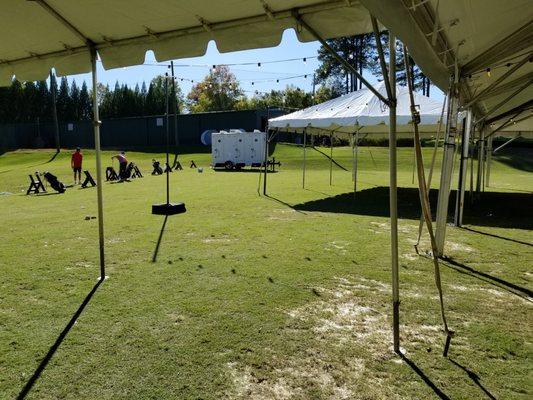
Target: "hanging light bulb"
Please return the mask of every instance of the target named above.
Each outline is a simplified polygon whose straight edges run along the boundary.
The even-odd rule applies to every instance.
[[[251,85],[254,85],[254,82],[252,80]]]
[[[307,75],[308,74],[304,75],[304,79],[307,79]]]
[[[491,68],[487,68],[486,70],[488,78],[489,77],[491,77]]]
[[[261,64],[259,61],[257,64],[258,68],[261,68]]]
[[[277,78],[276,83],[279,84],[279,79],[278,80]]]
[[[307,63],[307,59],[305,56],[303,59],[304,64],[305,63]]]
[[[216,65],[213,65],[212,67],[212,71],[213,73],[216,72]]]

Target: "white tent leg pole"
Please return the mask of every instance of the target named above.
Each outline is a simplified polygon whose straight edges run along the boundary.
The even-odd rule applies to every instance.
[[[476,187],[476,191],[478,195],[479,195],[481,191],[483,170],[482,172],[483,167],[485,146],[485,129],[486,128],[482,127],[480,133],[480,137],[478,157],[477,174]]]
[[[354,173],[354,195],[355,195],[357,187],[357,182],[358,162],[358,146],[359,134],[359,130],[357,130],[355,138],[355,154]]]
[[[459,180],[456,198],[455,219],[454,224],[458,227],[462,226],[463,217],[464,199],[467,175],[468,164],[469,144],[470,134],[472,126],[472,112],[469,108],[466,113],[464,132],[462,139],[462,147],[459,174]]]
[[[333,153],[333,145],[332,141],[333,135],[334,134],[330,133],[330,162],[329,181],[329,185],[332,186],[332,173],[333,157],[332,159]]]
[[[492,150],[492,144],[493,136],[488,137],[487,150],[487,155],[486,176],[486,181],[485,183],[486,187],[490,187],[490,174],[491,170]]]
[[[413,159],[412,166],[413,164],[412,171],[412,184],[416,183],[415,182],[415,178],[416,162],[416,154],[415,147],[413,147]]]
[[[267,196],[266,195],[267,191],[267,176],[268,170],[267,172],[268,165],[269,145],[269,131],[268,126],[265,133],[265,141],[264,162],[264,170],[263,191],[263,195]]]
[[[474,139],[475,135],[475,129],[472,133],[472,138],[470,142],[470,149],[469,153],[470,161],[470,182],[469,199],[471,204],[473,203],[473,199],[474,177],[474,159],[475,143]]]
[[[391,236],[391,256],[392,278],[393,321],[393,347],[395,352],[400,352],[399,319],[399,280],[398,257],[398,225],[397,202],[397,161],[396,138],[396,55],[396,40],[394,35],[390,31],[389,44],[389,52],[390,56],[389,65],[389,77],[392,97],[389,107],[389,152],[390,186],[390,214]]]
[[[302,188],[305,189],[305,185],[306,169],[306,140],[307,134],[305,128],[303,131],[303,165],[302,184]]]
[[[97,92],[97,67],[96,69],[97,56],[95,48],[91,48],[92,82],[93,119],[94,135],[95,146],[96,166],[97,193],[98,213],[99,250],[100,264],[100,280],[105,280],[105,256],[104,249],[105,243],[104,239],[103,202],[102,180],[101,161],[100,134],[100,125]]]
[[[518,133],[516,136],[510,139],[503,144],[501,145],[495,149],[494,149],[493,153],[495,153],[505,147],[512,142],[520,137],[521,137],[521,133]]]
[[[447,122],[446,136],[444,142],[444,152],[441,172],[441,176],[438,197],[436,221],[436,239],[437,249],[439,253],[438,257],[443,255],[446,227],[448,212],[449,199],[451,184],[451,180],[453,173],[453,167],[455,148],[455,143],[457,132],[457,120],[458,108],[457,85],[452,85],[450,96],[450,103],[449,118]]]

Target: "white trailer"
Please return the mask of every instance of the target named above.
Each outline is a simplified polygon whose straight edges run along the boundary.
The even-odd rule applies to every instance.
[[[253,132],[244,132],[240,130],[230,130],[229,132],[223,131],[212,133],[212,168],[239,169],[246,166],[257,167],[264,165],[265,157],[266,133],[256,130]]]

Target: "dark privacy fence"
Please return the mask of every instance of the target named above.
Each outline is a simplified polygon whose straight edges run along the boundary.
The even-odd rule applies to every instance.
[[[264,130],[268,119],[285,113],[281,109],[273,110],[255,110],[216,112],[178,115],[178,139],[180,145],[201,145],[200,135],[206,130],[225,130],[240,128],[250,132],[255,129]],[[122,149],[123,148],[160,147],[166,144],[166,118],[162,116],[150,116],[103,120],[101,127],[101,143],[102,147]],[[53,122],[33,123],[0,124],[0,149],[55,147],[54,137],[55,133]],[[60,122],[59,126],[61,147],[72,148],[78,146],[85,148],[94,147],[94,141],[92,121],[80,121],[76,122]],[[169,121],[171,145],[175,145],[174,117],[170,116]]]

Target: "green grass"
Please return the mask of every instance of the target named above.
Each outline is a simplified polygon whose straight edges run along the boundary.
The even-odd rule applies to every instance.
[[[444,341],[431,261],[414,253],[419,210],[412,172],[413,149],[399,148],[400,222],[401,340],[409,361],[403,361],[391,353],[390,259],[387,209],[388,153],[386,148],[361,148],[358,193],[353,199],[351,173],[333,167],[333,187],[329,185],[329,161],[316,151],[308,151],[307,190],[301,189],[301,148],[279,144],[274,155],[283,163],[279,173],[268,175],[269,197],[258,196],[258,174],[214,172],[208,168],[210,154],[183,154],[184,171],[172,173],[171,200],[186,202],[188,213],[168,218],[156,263],[151,262],[164,218],[150,215],[150,204],[164,200],[164,177],[149,176],[151,159],[164,157],[159,154],[129,152],[129,158],[139,164],[146,177],[124,184],[105,184],[104,191],[107,280],[99,286],[27,395],[33,399],[346,399],[435,398],[440,393],[454,399],[500,398],[505,399],[531,399],[532,316],[531,309],[533,238],[531,227],[531,151],[520,153],[518,162],[509,162],[515,149],[510,149],[492,166],[491,185],[483,199],[466,211],[466,229],[447,227],[448,239],[442,271],[449,325],[456,331],[448,360],[441,356]],[[96,189],[69,188],[64,195],[24,196],[29,172],[49,170],[70,184],[69,155],[66,150],[48,164],[53,152],[20,150],[0,155],[0,191],[14,194],[0,196],[0,398],[16,398],[98,280],[97,220],[84,218],[96,215]],[[335,148],[334,158],[350,170],[350,149]],[[84,166],[94,171],[94,155],[88,150]],[[201,174],[187,166],[192,158],[205,171]],[[111,152],[104,152],[104,165],[110,165]],[[427,164],[432,149],[423,149]],[[421,250],[430,248],[425,235]],[[432,187],[439,183],[437,170]]]

